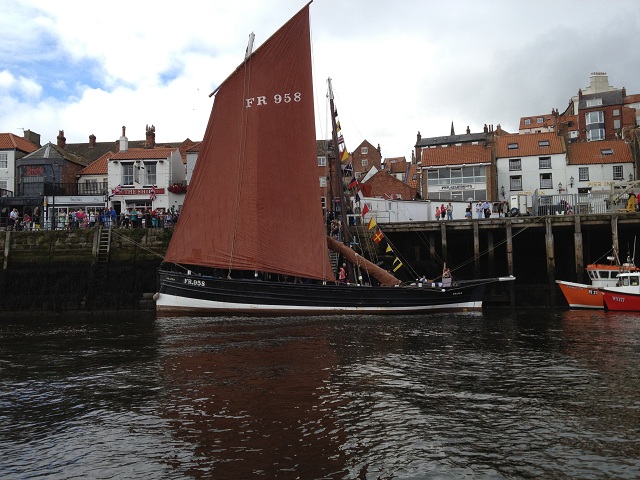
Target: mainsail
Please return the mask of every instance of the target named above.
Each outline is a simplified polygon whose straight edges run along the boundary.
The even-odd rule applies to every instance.
[[[334,280],[327,250],[317,170],[309,16],[308,4],[247,58],[217,89],[212,111],[178,223],[165,256],[165,261],[178,264],[197,265],[230,270],[254,270],[317,279]]]

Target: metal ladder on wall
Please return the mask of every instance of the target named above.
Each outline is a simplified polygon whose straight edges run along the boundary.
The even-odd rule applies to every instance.
[[[109,257],[110,248],[111,232],[111,228],[105,228],[104,226],[100,226],[100,231],[98,247],[96,262],[99,265],[103,265],[108,263]]]

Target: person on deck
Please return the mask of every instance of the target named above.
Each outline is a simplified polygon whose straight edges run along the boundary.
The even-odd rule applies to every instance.
[[[339,283],[342,284],[346,284],[347,282],[347,276],[346,267],[346,263],[343,263],[339,271]]]

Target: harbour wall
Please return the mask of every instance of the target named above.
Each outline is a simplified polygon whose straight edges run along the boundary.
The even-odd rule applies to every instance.
[[[485,305],[566,307],[566,302],[555,283],[556,279],[589,283],[584,268],[589,263],[604,261],[614,245],[623,262],[633,250],[640,225],[640,213],[596,215],[562,215],[378,224],[395,251],[414,270],[402,269],[401,279],[410,281],[413,274],[436,278],[442,270],[443,261],[452,271],[454,278],[467,279],[514,275],[516,281],[490,284],[485,295]],[[0,231],[0,262],[0,314],[17,311],[128,310],[154,309],[152,295],[157,291],[157,272],[172,235],[172,229],[105,229],[97,227],[67,231]],[[354,239],[372,237],[366,226],[353,226]]]
[[[640,231],[640,213],[620,213],[606,214],[530,216],[482,219],[381,224],[382,230],[397,250],[402,252],[408,261],[428,277],[441,271],[442,262],[446,261],[454,276],[460,278],[478,278],[514,275],[517,281],[490,285],[485,298],[485,304],[529,306],[566,307],[566,302],[555,281],[560,280],[589,283],[585,268],[587,264],[596,262],[607,263],[606,257],[615,248],[623,263],[629,254],[634,255],[636,237]]]
[[[0,258],[3,267],[0,271],[0,313],[22,311],[42,311],[57,312],[75,310],[87,310],[92,311],[154,309],[152,294],[156,291],[157,271],[171,236],[171,230],[157,229],[105,229],[98,227],[68,231],[0,231],[0,243],[3,247]]]

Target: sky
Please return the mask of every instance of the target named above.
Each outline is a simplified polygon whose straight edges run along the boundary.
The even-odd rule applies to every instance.
[[[640,14],[637,0],[578,0],[521,2],[512,0],[450,0],[314,0],[310,9],[318,139],[330,138],[326,79],[331,77],[346,147],[352,151],[364,140],[381,147],[382,157],[410,157],[419,131],[423,138],[449,135],[452,121],[457,134],[482,131],[485,124],[516,133],[520,117],[550,113],[554,107],[563,112],[578,89],[588,87],[591,72],[607,72],[612,87],[626,87],[628,94],[640,93]],[[21,135],[26,128],[41,135],[41,143],[55,142],[59,130],[63,130],[68,143],[87,142],[91,133],[100,141],[117,141],[124,125],[130,140],[144,140],[146,124],[156,126],[156,142],[202,141],[213,100],[209,95],[242,61],[250,32],[255,32],[255,49],[306,4],[306,0],[184,0],[172,3],[113,0],[0,0],[0,132]]]

